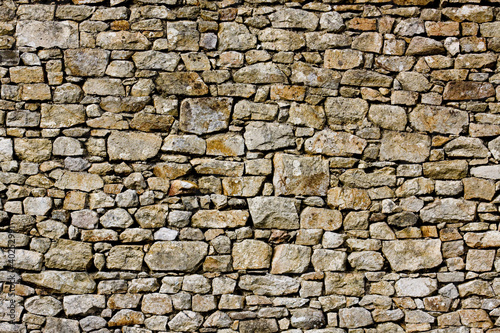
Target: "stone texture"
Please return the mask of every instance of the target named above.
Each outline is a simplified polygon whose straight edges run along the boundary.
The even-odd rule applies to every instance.
[[[284,245],[279,245],[275,248],[273,258],[271,270],[271,274],[302,273],[306,271],[309,265],[311,254],[311,250],[309,247],[291,244],[282,244]]]
[[[207,244],[202,242],[174,241],[176,242],[157,242],[152,245],[144,258],[145,263],[153,270],[166,271],[174,271],[189,272],[195,270],[200,264],[207,254]]]
[[[430,151],[430,140],[428,136],[422,134],[388,131],[383,134],[381,142],[380,153],[380,158],[383,160],[397,160],[411,162],[424,162],[429,155]]]
[[[46,48],[52,48],[56,47],[61,48],[77,48],[79,43],[78,25],[76,22],[66,21],[55,22],[53,21],[40,21],[24,20],[18,22],[16,28],[16,35],[19,46],[37,47]]]
[[[295,145],[295,141],[293,137],[292,127],[290,125],[282,124],[259,122],[252,122],[246,126],[244,136],[247,149],[252,150],[258,150],[262,151],[279,149],[293,146]]]
[[[232,98],[198,98],[196,99],[185,99],[181,105],[180,116],[180,128],[187,132],[198,134],[202,134],[214,132],[228,128],[230,114],[232,105]]]
[[[161,73],[156,80],[157,89],[165,95],[175,94],[176,95],[180,95],[197,96],[204,95],[208,93],[208,88],[201,78],[197,73],[191,72],[175,72],[173,73]]]
[[[127,161],[142,160],[154,157],[160,149],[162,141],[159,136],[152,134],[133,132],[126,133],[118,132],[114,132],[107,138],[107,144],[109,151],[109,157],[113,160],[125,160]]]
[[[241,242],[234,244],[232,252],[233,266],[234,269],[264,269],[269,267],[271,261],[272,249],[269,245],[264,242],[255,240],[245,240]]]
[[[355,154],[361,154],[368,143],[361,138],[351,134],[343,132],[336,132],[326,129],[316,133],[313,137],[306,140],[305,143],[305,151],[310,154],[322,154],[328,156],[351,156]]]
[[[274,197],[256,197],[254,198],[248,199],[248,203],[250,214],[252,218],[254,226],[258,228],[263,228],[292,229],[299,229],[299,216],[295,205],[296,201],[292,198]]]
[[[430,239],[428,240],[401,240],[387,241],[383,242],[382,252],[389,262],[392,268],[396,271],[414,271],[432,268],[440,265],[442,261],[441,248],[441,240]]]

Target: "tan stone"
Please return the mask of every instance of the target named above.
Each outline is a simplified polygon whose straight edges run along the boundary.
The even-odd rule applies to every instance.
[[[283,244],[277,246],[274,251],[271,270],[271,274],[279,274],[298,273],[302,273],[306,271],[309,265],[311,254],[311,249],[310,247],[292,244]]]
[[[366,190],[354,188],[347,188],[336,187],[328,190],[327,202],[330,207],[337,208],[341,210],[347,209],[362,210],[368,209],[371,205],[371,201],[368,194]]]
[[[491,201],[494,196],[496,192],[495,185],[491,180],[487,180],[479,178],[472,177],[470,178],[466,178],[462,180],[464,187],[464,199],[468,200],[469,199],[481,199]]]
[[[401,240],[387,241],[383,242],[382,252],[389,262],[393,270],[398,271],[417,271],[417,270],[433,268],[441,264],[442,260],[441,249],[441,241],[436,239],[431,239],[427,240]]]
[[[40,127],[45,128],[63,128],[70,127],[84,123],[86,118],[85,110],[83,106],[74,104],[60,104],[54,105],[46,104],[42,104],[41,111],[41,116]]]
[[[234,133],[223,133],[225,134],[220,134],[209,137],[206,141],[206,155],[227,156],[240,156],[244,154],[245,150],[244,140],[242,136],[238,134]]]
[[[264,177],[227,177],[222,179],[223,194],[229,196],[248,197],[252,197],[258,195],[261,190],[263,185],[266,178]]]
[[[483,99],[496,95],[493,87],[490,83],[486,82],[480,82],[458,81],[447,82],[443,95],[443,100],[464,100],[479,99]]]
[[[208,88],[201,78],[197,73],[191,72],[175,72],[171,73],[160,73],[156,81],[156,86],[159,92],[165,95],[180,95],[195,96],[204,95],[208,93]]]
[[[264,242],[256,240],[245,240],[237,244],[236,242],[233,246],[232,254],[233,260],[233,268],[237,270],[240,269],[259,269],[268,268],[270,265],[272,252],[272,248]]]
[[[300,216],[300,227],[304,229],[320,229],[332,231],[339,229],[342,225],[342,215],[339,210],[334,210],[322,208],[310,207],[306,207],[302,212]]]
[[[324,68],[331,68],[343,70],[355,68],[360,66],[363,62],[363,53],[359,51],[347,49],[335,50],[329,49],[325,51],[324,64]]]
[[[430,138],[427,136],[422,134],[388,131],[383,133],[380,150],[380,158],[383,160],[389,160],[393,161],[397,160],[406,161],[414,163],[419,163],[425,161],[429,155],[430,151]]]
[[[249,215],[248,211],[234,210],[227,211],[207,210],[199,210],[192,216],[191,221],[191,226],[198,228],[235,228],[245,226],[247,222]]]
[[[228,128],[230,114],[232,105],[232,98],[218,98],[206,97],[208,98],[186,99],[182,101],[180,113],[180,128],[184,131],[197,134],[209,133]]]
[[[189,272],[195,270],[202,263],[208,252],[208,246],[205,242],[187,241],[167,241],[163,242],[157,242],[152,245],[143,259],[150,269],[161,271],[174,271]]]
[[[324,130],[316,133],[313,137],[306,140],[304,146],[306,152],[310,154],[321,154],[329,156],[351,156],[355,154],[361,154],[368,143],[363,139],[354,135],[344,132],[335,132],[329,129]]]

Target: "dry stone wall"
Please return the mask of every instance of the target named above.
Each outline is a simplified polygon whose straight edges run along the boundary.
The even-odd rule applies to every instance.
[[[75,0],[71,2],[2,0],[0,7],[0,247],[4,250],[0,259],[0,333],[121,333],[184,332],[394,333],[407,332],[460,333],[500,333],[500,59],[500,2],[496,0],[352,0],[298,1],[268,0]]]

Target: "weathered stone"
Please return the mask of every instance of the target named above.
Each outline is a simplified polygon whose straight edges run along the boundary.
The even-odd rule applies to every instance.
[[[78,333],[80,332],[79,322],[76,320],[67,319],[51,317],[48,317],[43,331],[45,333],[55,333],[59,332]]]
[[[263,150],[261,151],[272,150],[294,146],[295,146],[295,140],[293,136],[292,126],[285,124],[270,123],[262,122],[251,122],[246,127],[244,135],[246,145],[248,150]]]
[[[423,168],[424,176],[428,177],[432,179],[461,179],[467,176],[468,167],[468,163],[463,160],[457,160],[455,161],[448,161],[428,162],[423,164]]]
[[[424,92],[428,91],[431,87],[431,85],[427,79],[424,75],[417,72],[402,72],[397,75],[396,79],[401,85],[404,90],[415,91],[420,92]]]
[[[382,49],[383,39],[382,35],[376,32],[362,32],[359,36],[355,37],[352,43],[352,48],[356,50],[367,52],[380,53]]]
[[[249,198],[248,201],[249,210],[255,227],[258,228],[270,229],[274,228],[279,229],[299,229],[299,218],[296,206],[296,202],[293,198],[275,197],[256,197],[254,198]]]
[[[12,139],[6,138],[0,138],[0,161],[7,161],[12,159],[13,155],[13,146]]]
[[[480,99],[484,99],[495,95],[494,88],[490,83],[486,82],[455,81],[451,81],[453,82],[448,82],[443,93],[443,100],[463,100]]]
[[[234,244],[232,252],[233,266],[234,269],[262,269],[269,268],[271,260],[272,252],[272,248],[267,244],[261,241],[255,240],[246,240]]]
[[[202,78],[196,73],[192,72],[176,72],[172,73],[160,73],[156,81],[156,87],[161,94],[166,95],[180,95],[195,96],[204,95],[208,93],[208,89],[207,85],[203,82]]]
[[[480,31],[482,36],[485,37],[500,37],[499,28],[500,25],[498,21],[494,21],[496,22],[492,22],[482,23],[480,26]]]
[[[363,139],[351,134],[343,132],[334,132],[329,129],[324,130],[316,133],[313,137],[306,140],[305,143],[305,152],[312,154],[321,154],[329,156],[351,156],[355,154],[361,154],[368,143]]]
[[[441,264],[442,260],[441,249],[441,241],[436,239],[431,239],[427,240],[404,240],[384,241],[383,243],[382,252],[389,262],[393,270],[398,271],[417,271],[417,270],[433,268]]]
[[[110,250],[106,260],[106,264],[108,269],[113,270],[119,269],[120,270],[129,270],[138,271],[142,269],[143,258],[144,254],[142,250],[142,246],[122,245],[116,245]]]
[[[24,161],[37,163],[42,162],[49,159],[51,155],[52,149],[52,144],[50,140],[46,139],[39,139],[33,138],[29,139],[19,138],[15,138],[14,141],[14,150],[17,156]]]
[[[30,298],[26,299],[24,306],[28,312],[39,315],[52,317],[57,315],[62,309],[62,305],[60,301],[50,296],[35,296]]]
[[[366,190],[354,188],[345,187],[343,188],[339,187],[335,187],[328,191],[327,202],[330,207],[337,208],[341,210],[348,209],[361,210],[368,209],[371,204],[370,198]]]
[[[65,49],[68,48],[77,48],[79,45],[78,23],[70,21],[38,21],[24,20],[18,22],[16,28],[17,45],[38,48],[52,48],[56,47]]]
[[[61,189],[80,190],[85,192],[89,192],[103,187],[104,183],[102,179],[98,175],[82,172],[73,172],[67,171],[62,174],[62,176],[56,181],[55,186]]]
[[[409,133],[388,131],[383,134],[380,151],[380,158],[383,160],[399,160],[417,163],[425,161],[430,152],[430,138],[425,135],[414,133]]]
[[[88,209],[84,209],[84,210],[75,211],[71,213],[71,224],[79,228],[88,229],[94,229],[98,222],[98,215],[97,213],[93,211]]]
[[[455,68],[477,68],[490,67],[494,66],[496,62],[497,56],[496,54],[488,53],[481,54],[468,54],[458,55],[455,64]],[[450,87],[451,91],[450,94],[457,95],[465,99],[468,94],[472,98],[477,99],[478,97],[474,96],[472,92],[468,91],[475,91],[479,92],[482,96],[491,94],[492,88],[490,84],[486,83],[482,84],[479,82],[470,82],[467,81],[463,82],[453,82],[447,83],[452,86]],[[460,95],[460,92],[455,92],[455,90],[459,90],[460,88],[468,89]]]
[[[352,37],[344,34],[337,34],[327,33],[323,32],[309,32],[304,34],[306,38],[306,44],[309,49],[321,51],[329,49],[340,48],[347,47],[351,45],[352,41]]]
[[[459,137],[449,142],[444,146],[444,150],[448,156],[453,157],[469,157],[484,158],[488,156],[488,150],[480,139],[477,138]],[[495,144],[493,139],[488,145],[488,147],[494,156],[497,157],[496,151],[493,147]],[[500,153],[498,156],[500,157]]]
[[[338,179],[345,185],[350,187],[365,188],[384,186],[395,186],[396,182],[396,176],[393,169],[388,168],[384,168],[368,174],[362,170],[358,169],[350,169],[343,173]]]
[[[302,48],[307,43],[301,35],[292,31],[280,29],[271,28],[267,28],[260,31],[258,35],[258,38],[261,43],[263,48],[268,50],[279,51],[293,51]]]
[[[491,7],[485,6],[469,5],[465,5],[460,7],[451,7],[443,8],[442,13],[453,20],[459,22],[466,21],[470,21],[480,23],[488,22],[493,20],[493,12]]]
[[[446,107],[434,106],[419,105],[410,113],[409,118],[411,123],[417,130],[457,135],[463,131],[464,127],[468,125],[468,116],[467,112]]]
[[[398,23],[396,27],[395,28],[395,33],[398,35],[408,37],[412,37],[416,35],[423,34],[425,31],[424,22],[422,19],[418,18],[408,18],[410,19],[405,19]]]
[[[71,240],[59,239],[45,255],[45,265],[47,268],[51,268],[71,270],[84,270],[89,267],[92,259],[92,247],[90,244]]]
[[[144,258],[144,260],[150,269],[164,271],[174,271],[189,272],[194,270],[202,263],[208,252],[208,244],[201,242],[173,241],[169,241],[167,242],[157,242],[152,245]]]
[[[24,198],[23,204],[24,208],[24,212],[29,215],[43,216],[47,214],[47,213],[52,207],[52,199],[48,197],[29,197],[25,199]]]
[[[322,249],[316,249],[313,254],[311,258],[311,262],[316,272],[333,271],[346,271],[347,254],[344,252],[332,250]]]
[[[500,179],[500,166],[498,165],[486,165],[488,166],[484,166],[472,167],[470,170],[470,174],[473,176],[481,178],[492,179]]]
[[[81,142],[76,139],[67,137],[58,137],[53,143],[53,148],[52,153],[56,156],[80,156],[84,154],[84,151],[81,145]]]
[[[197,29],[197,23],[190,21],[177,21],[175,22],[168,22],[166,31],[169,48],[170,49],[178,51],[198,51],[199,47],[199,40],[200,34]]]
[[[236,104],[234,108],[233,117],[237,119],[250,120],[273,120],[278,112],[278,104],[272,104],[256,103],[246,100],[241,100]]]
[[[289,8],[284,9],[273,13],[270,16],[271,23],[274,28],[297,28],[302,29],[313,30],[317,27],[319,20],[317,16],[313,13],[304,10]]]
[[[122,49],[129,50],[143,50],[147,49],[150,45],[150,43],[146,37],[142,33],[138,32],[118,31],[107,31],[105,32],[100,32],[97,36],[96,41],[96,45],[104,49],[118,50]]]
[[[341,84],[357,86],[374,87],[389,87],[392,85],[393,79],[392,77],[373,71],[361,69],[350,69],[345,72],[341,80]]]
[[[413,37],[406,51],[406,55],[415,55],[415,56],[439,54],[445,52],[445,48],[441,42],[434,39],[423,37]]]
[[[294,327],[307,330],[317,328],[323,327],[326,323],[324,315],[322,311],[317,309],[307,308],[292,310],[292,316],[290,320],[292,327]]]
[[[191,164],[195,166],[195,169],[198,174],[217,175],[233,177],[238,177],[243,175],[244,167],[244,163],[240,162],[228,161],[223,161],[212,159],[191,159]]]
[[[133,62],[134,60],[135,66],[139,69],[162,70],[169,71],[174,71],[178,64],[180,60],[180,56],[175,53],[165,53],[157,51],[147,51],[143,52],[136,52],[132,57]]]
[[[341,97],[337,97],[335,98],[327,98],[325,105],[325,111],[327,118],[328,124],[343,124],[360,123],[364,118],[368,110],[368,104],[365,100],[358,98],[353,99]]]
[[[349,255],[347,259],[351,267],[357,270],[378,271],[382,269],[384,265],[384,259],[380,253],[375,251],[362,251],[358,252],[354,252]]]
[[[41,287],[52,289],[54,292],[61,293],[82,294],[91,293],[95,290],[96,284],[92,278],[85,272],[78,272],[58,271],[46,270],[40,273],[22,273],[22,280],[28,282],[29,282]]]
[[[464,239],[466,243],[469,247],[476,248],[483,248],[498,247],[500,243],[500,231],[486,231],[488,232],[478,233],[469,232],[464,235]]]
[[[297,292],[301,284],[296,280],[290,277],[284,276],[279,276],[267,274],[263,276],[253,275],[245,275],[240,278],[239,282],[239,286],[241,289],[253,291],[252,292],[257,295],[272,296],[280,296],[295,293]]]
[[[375,125],[385,129],[397,131],[402,131],[405,129],[407,121],[406,111],[402,107],[389,105],[385,105],[373,104],[369,110],[368,117]]]
[[[247,211],[235,210],[228,211],[208,210],[200,210],[192,216],[192,220],[191,224],[193,227],[204,228],[233,228],[245,226],[249,216],[249,214]]]
[[[420,216],[423,221],[433,223],[446,222],[451,223],[461,221],[473,221],[475,216],[476,209],[476,205],[474,202],[461,199],[447,198],[442,199],[437,199],[432,203],[423,208],[420,212]]]
[[[112,318],[108,322],[108,326],[112,327],[119,326],[125,326],[140,325],[144,323],[144,319],[145,317],[143,313],[138,311],[134,311],[129,309],[123,309],[114,314]]]
[[[63,304],[65,313],[69,316],[80,315],[87,315],[103,309],[106,307],[106,300],[104,295],[73,295],[69,296],[65,296],[63,300]]]
[[[305,63],[299,62],[294,62],[292,65],[292,74],[290,79],[292,83],[302,83],[309,86],[333,89],[336,89],[339,85],[341,79],[341,75],[337,72],[329,69],[324,68],[320,68],[314,67]],[[330,68],[330,67],[325,65],[325,67]]]
[[[233,22],[224,22],[220,24],[219,33],[219,50],[223,51],[230,50],[245,51],[254,48],[257,40],[256,36],[251,33],[245,25],[240,24]]]
[[[106,228],[127,228],[133,224],[133,220],[131,216],[125,209],[121,208],[118,208],[107,211],[100,219],[100,223]]]
[[[364,308],[360,307],[354,307],[352,308],[340,309],[339,311],[340,327],[352,328],[356,328],[368,326],[374,323],[371,315],[369,311]]]
[[[206,97],[208,98],[186,99],[182,101],[180,115],[180,128],[187,132],[198,134],[213,133],[211,132],[219,131],[228,127],[232,104],[232,98],[218,98]]]
[[[107,143],[109,156],[111,160],[125,160],[130,161],[139,160],[143,160],[154,157],[160,149],[162,141],[160,137],[154,134],[131,132],[127,133],[114,131],[108,138]]]
[[[437,290],[437,280],[429,278],[403,278],[395,282],[395,289],[398,296],[403,297],[425,297],[430,295]]]
[[[66,74],[76,76],[103,76],[107,65],[110,53],[109,51],[98,49],[87,49],[70,49],[64,51],[64,58]]]
[[[226,156],[240,156],[244,154],[245,150],[244,140],[242,136],[234,133],[226,133],[224,134],[214,135],[207,139],[206,143],[207,145],[207,155]]]
[[[85,110],[83,106],[74,104],[58,104],[56,105],[42,104],[41,113],[41,118],[40,127],[45,128],[65,128],[70,127],[84,123],[86,118],[85,114]]]
[[[354,50],[347,49],[343,50],[333,50],[329,49],[325,51],[324,68],[331,68],[343,70],[355,68],[359,67],[363,62],[363,56],[362,52]]]
[[[206,142],[202,139],[195,135],[168,135],[164,140],[163,146],[161,148],[162,151],[180,153],[187,153],[197,155],[201,155],[205,153],[206,147]]]
[[[244,67],[237,71],[233,76],[235,82],[246,83],[258,84],[267,83],[284,83],[288,81],[285,75],[276,65],[271,62],[268,63],[259,63]]]
[[[309,247],[291,244],[283,244],[277,246],[274,251],[271,270],[271,274],[302,273],[306,271],[309,265],[311,254],[311,248]]]
[[[339,211],[330,209],[311,207],[306,207],[302,212],[300,216],[300,227],[303,229],[320,229],[332,231],[339,229],[342,225],[342,215]]]

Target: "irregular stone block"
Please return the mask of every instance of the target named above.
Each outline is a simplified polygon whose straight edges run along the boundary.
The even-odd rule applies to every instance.
[[[28,139],[20,138],[16,138],[14,141],[14,150],[16,154],[20,159],[25,161],[38,163],[50,159],[52,150],[52,142],[48,139],[40,139],[32,138]]]
[[[78,23],[69,21],[38,21],[25,20],[17,22],[16,30],[17,46],[26,46],[36,48],[59,48],[63,49],[72,48],[77,48],[79,45]]]
[[[143,52],[136,52],[132,57],[133,62],[134,60],[135,66],[139,69],[162,70],[169,71],[174,71],[178,64],[180,60],[180,56],[176,53],[170,52],[171,53],[166,53],[158,51],[147,51]]]
[[[271,150],[295,146],[295,141],[293,133],[292,126],[286,124],[259,122],[251,122],[245,127],[244,139],[248,150],[258,150],[262,151]]]
[[[437,239],[427,239],[425,240],[404,240],[384,241],[383,243],[382,252],[389,262],[393,270],[398,271],[415,271],[432,268],[439,266],[442,262],[441,247],[441,241]]]
[[[64,51],[64,56],[65,70],[67,75],[78,76],[103,76],[107,66],[110,54],[110,51],[95,49],[84,48],[80,49],[70,49]]]
[[[82,105],[72,104],[59,104],[55,105],[49,104],[42,104],[41,111],[41,116],[40,127],[45,128],[66,128],[85,123],[86,117],[85,109]]]
[[[315,249],[311,259],[312,264],[316,272],[335,271],[346,271],[347,255],[345,252],[325,249],[324,249]]]
[[[339,229],[342,225],[342,216],[341,211],[322,208],[310,207],[306,207],[302,212],[300,216],[300,225],[301,229],[320,229],[332,231]]]
[[[254,48],[256,44],[257,40],[256,36],[249,31],[245,25],[234,22],[222,22],[219,26],[219,50],[224,51],[228,50],[245,51]]]
[[[211,133],[217,131],[228,128],[233,98],[218,98],[206,97],[208,98],[186,99],[182,101],[180,113],[180,122],[179,127],[184,131],[199,134]]]
[[[265,84],[272,83],[286,83],[287,79],[284,73],[272,62],[266,63],[259,63],[244,67],[240,69],[234,73],[233,78],[235,82],[244,83],[260,84],[265,83]]]
[[[336,97],[334,98],[327,98],[325,105],[325,111],[327,118],[328,124],[355,124],[360,123],[364,119],[366,114],[368,111],[368,104],[365,100],[358,98],[352,98]]]
[[[46,270],[40,273],[22,273],[22,280],[36,285],[45,288],[51,289],[57,293],[80,294],[93,293],[97,285],[87,272],[78,272],[60,271]]]
[[[208,210],[198,210],[192,217],[191,226],[199,228],[233,228],[245,226],[249,216],[249,214],[247,211],[235,210],[228,211]]]
[[[495,91],[491,83],[485,82],[454,81],[448,82],[443,93],[443,100],[463,100],[484,99],[495,95]]]
[[[279,274],[298,273],[302,273],[306,271],[309,265],[311,254],[311,249],[310,247],[292,244],[283,244],[277,246],[274,250],[273,260],[272,261],[271,274]]]
[[[269,268],[271,260],[272,253],[272,249],[269,245],[264,242],[256,240],[245,240],[238,243],[233,244],[232,256],[233,262],[233,268],[237,270],[248,269],[264,269]]]
[[[274,229],[272,228],[289,230],[291,229],[299,229],[299,218],[296,206],[296,202],[293,198],[275,197],[257,197],[253,198],[249,198],[248,201],[249,210],[255,227],[257,228]]]
[[[437,290],[437,280],[429,278],[403,278],[396,281],[395,285],[395,289],[399,297],[425,297],[430,295]]]
[[[255,295],[272,296],[279,296],[286,295],[298,292],[300,284],[297,280],[290,277],[267,274],[263,276],[253,275],[244,275],[240,278],[239,282],[239,286],[241,289],[248,290],[252,291]]]
[[[430,138],[424,134],[400,132],[386,131],[383,135],[381,142],[380,153],[380,158],[383,160],[397,161],[397,160],[415,163],[420,163],[425,161],[429,155],[430,151]]]
[[[134,132],[121,132],[113,131],[107,140],[108,153],[111,160],[124,160],[128,161],[143,160],[156,156],[160,149],[162,141],[158,135],[146,133]]]
[[[61,189],[80,190],[85,192],[89,192],[103,187],[104,183],[100,176],[94,174],[83,172],[73,172],[67,171],[56,181],[55,186]]]
[[[158,91],[164,95],[180,95],[195,96],[204,95],[208,93],[208,88],[201,78],[197,73],[191,72],[175,72],[173,73],[160,73],[156,81]]]
[[[310,154],[321,154],[329,156],[351,156],[355,154],[361,154],[366,146],[367,144],[366,140],[345,132],[334,132],[330,129],[326,129],[316,133],[313,137],[306,140],[304,146],[306,152]]]
[[[452,223],[462,221],[474,221],[476,210],[476,203],[462,199],[448,198],[444,198],[442,199],[437,199],[432,203],[420,210],[420,216],[423,222],[438,223],[443,222]]]
[[[71,240],[59,239],[45,255],[45,265],[47,268],[51,268],[71,270],[84,270],[89,267],[93,258],[92,248],[91,244],[82,242],[73,241]]]
[[[148,49],[151,43],[143,34],[139,32],[117,31],[107,31],[105,32],[101,32],[97,35],[96,40],[96,45],[104,49],[119,50],[121,49],[126,50],[143,50]]]
[[[152,245],[143,259],[151,270],[166,271],[174,271],[189,272],[195,270],[202,262],[205,258],[208,252],[208,246],[205,242],[187,241],[168,241],[164,242],[157,242]]]

